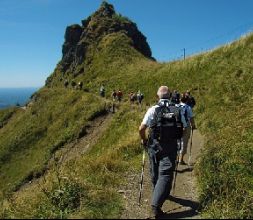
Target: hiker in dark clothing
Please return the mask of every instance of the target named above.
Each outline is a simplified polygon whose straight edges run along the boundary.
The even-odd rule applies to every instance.
[[[122,91],[120,90],[118,90],[117,94],[117,98],[118,102],[121,102],[123,95]]]
[[[65,80],[64,83],[64,87],[67,88],[69,84],[68,80]]]
[[[196,104],[196,102],[193,96],[191,95],[189,90],[187,90],[187,93],[186,91],[185,95],[187,98],[188,99],[186,104],[188,105],[193,109]]]
[[[162,123],[158,116],[163,112],[160,110],[169,106],[170,106],[169,95],[170,95],[169,90],[167,86],[161,86],[158,90],[157,95],[159,99],[159,103],[156,105],[148,109],[142,122],[139,128],[139,132],[143,146],[147,149],[149,155],[150,167],[150,172],[153,185],[153,192],[151,208],[154,215],[157,218],[161,217],[164,214],[161,208],[163,204],[168,197],[170,193],[172,186],[173,179],[173,175],[175,168],[176,161],[178,148],[177,145],[177,138],[171,137],[172,133],[167,137],[165,142],[161,137],[161,133],[158,134],[157,132],[161,132],[161,129],[158,129],[158,123]],[[146,138],[145,130],[150,127],[149,139]]]
[[[115,91],[114,89],[111,95],[111,96],[114,102],[115,100],[116,102],[117,94],[116,89]]]
[[[74,90],[76,87],[76,82],[75,81],[71,81],[71,85]]]
[[[171,95],[171,102],[175,104],[179,104],[180,102],[180,93],[176,90],[175,89]]]

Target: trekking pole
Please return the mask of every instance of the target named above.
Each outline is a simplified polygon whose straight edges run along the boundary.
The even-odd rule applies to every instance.
[[[175,188],[177,175],[178,171],[177,170],[179,162],[179,153],[181,149],[182,145],[181,146],[182,142],[181,144],[181,139],[179,139],[180,143],[180,148],[177,152],[177,155],[175,167],[174,179],[173,186],[173,196],[175,193]]]
[[[190,165],[191,158],[192,152],[192,146],[193,132],[193,128],[191,128],[191,140],[189,153],[188,164],[189,167]]]
[[[142,194],[143,188],[143,184],[144,174],[145,160],[145,148],[143,151],[142,166],[141,179],[140,183],[140,187],[139,196],[138,203],[140,206]]]

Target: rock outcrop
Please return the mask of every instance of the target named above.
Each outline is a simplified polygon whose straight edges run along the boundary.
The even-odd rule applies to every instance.
[[[77,24],[71,25],[66,28],[65,37],[65,41],[62,48],[62,59],[58,65],[58,67],[63,74],[66,72],[70,72],[75,75],[85,72],[84,67],[78,70],[77,66],[81,64],[85,61],[87,54],[88,48],[92,45],[96,45],[102,38],[108,34],[120,32],[124,32],[128,37],[132,39],[133,47],[145,56],[152,59],[151,55],[151,51],[149,46],[144,35],[139,31],[135,23],[115,12],[113,5],[110,4],[104,1],[99,8],[95,13],[84,20],[82,20],[81,25]]]

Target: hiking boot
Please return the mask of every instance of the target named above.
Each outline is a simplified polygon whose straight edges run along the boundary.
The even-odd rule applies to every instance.
[[[172,200],[173,198],[169,193],[166,198],[166,200]]]
[[[152,206],[152,212],[156,220],[157,219],[158,219],[162,217],[165,213],[162,211],[160,207],[156,207]]]
[[[188,165],[184,162],[186,161],[182,161],[178,163],[181,165]]]

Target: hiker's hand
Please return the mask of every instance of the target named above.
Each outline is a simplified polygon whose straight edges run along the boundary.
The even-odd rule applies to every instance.
[[[141,141],[141,145],[145,148],[147,148],[147,141],[148,143],[147,139],[142,139]]]

